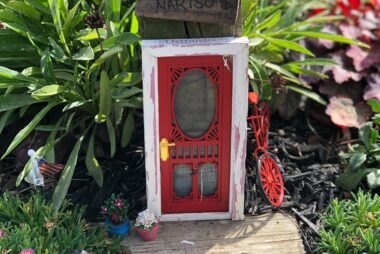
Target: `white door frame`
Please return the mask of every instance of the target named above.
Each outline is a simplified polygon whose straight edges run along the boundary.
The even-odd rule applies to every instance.
[[[247,38],[243,37],[235,38],[231,37],[223,38],[181,39],[151,40],[142,40],[143,85],[144,115],[145,149],[146,179],[147,197],[148,208],[162,221],[205,220],[221,219],[244,220],[245,160],[246,156],[246,136],[248,105],[248,53],[249,42]],[[229,212],[162,214],[161,209],[161,190],[160,167],[159,138],[159,118],[158,77],[158,62],[157,58],[162,57],[189,56],[206,56],[208,55],[217,55],[233,57],[232,117],[231,132],[230,183],[229,208]]]

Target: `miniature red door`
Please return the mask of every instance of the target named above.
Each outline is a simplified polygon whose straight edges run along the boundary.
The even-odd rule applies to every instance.
[[[197,56],[187,57],[168,57],[158,58],[159,116],[160,155],[162,214],[174,213],[227,212],[229,208],[230,161],[232,77],[232,61],[222,56]]]

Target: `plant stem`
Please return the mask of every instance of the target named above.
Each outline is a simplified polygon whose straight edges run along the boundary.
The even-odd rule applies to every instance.
[[[96,30],[98,37],[100,45],[101,51],[104,52],[102,43],[100,35],[98,28],[96,28]]]

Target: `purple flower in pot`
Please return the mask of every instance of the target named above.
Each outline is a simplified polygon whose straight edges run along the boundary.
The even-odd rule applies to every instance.
[[[110,237],[111,236],[117,235],[124,236],[128,233],[130,228],[128,219],[127,214],[128,210],[128,206],[125,201],[126,200],[121,199],[119,195],[112,194],[110,198],[105,202],[105,205],[101,209],[101,213],[105,218],[105,223],[106,229]]]

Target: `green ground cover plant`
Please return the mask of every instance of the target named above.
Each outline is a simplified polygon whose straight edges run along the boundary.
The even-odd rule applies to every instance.
[[[343,201],[334,200],[328,208],[322,220],[323,229],[320,232],[321,240],[319,244],[319,248],[323,253],[344,254],[362,253],[375,254],[380,253],[380,227],[380,196],[360,191],[356,194],[352,194],[352,200],[341,200]]]
[[[50,202],[46,201],[43,195],[39,192],[36,192],[25,202],[17,196],[13,196],[8,193],[4,193],[0,198],[0,228],[3,233],[0,237],[0,253],[17,254],[22,250],[27,249],[32,249],[39,254],[53,254],[72,253],[73,250],[85,250],[91,253],[99,253],[110,254],[121,253],[123,249],[120,244],[121,239],[107,239],[103,230],[97,225],[91,225],[87,223],[83,217],[84,208],[70,206],[68,202],[64,200],[63,205],[55,217],[55,206]]]

